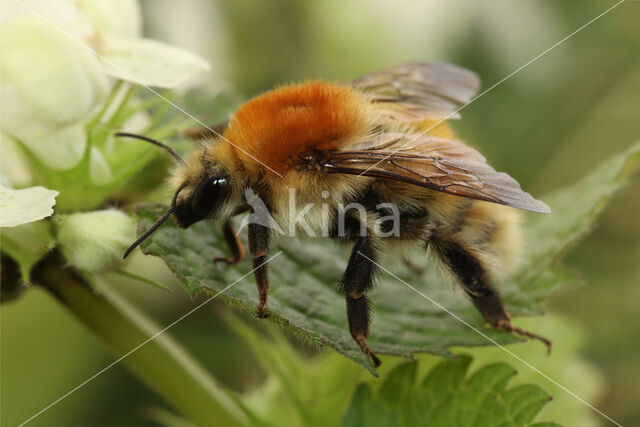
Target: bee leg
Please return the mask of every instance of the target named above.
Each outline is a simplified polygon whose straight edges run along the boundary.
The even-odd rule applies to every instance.
[[[266,255],[269,245],[270,236],[269,232],[269,228],[255,223],[250,223],[248,227],[248,234],[249,248],[253,258],[254,275],[259,293],[259,301],[257,313],[257,317],[262,318],[267,317],[264,312],[267,301],[267,295],[269,290],[268,271],[266,263],[267,260]]]
[[[487,271],[478,259],[456,242],[439,240],[432,240],[431,244],[440,259],[453,274],[459,284],[470,297],[475,306],[489,324],[495,329],[500,329],[527,337],[539,340],[545,344],[550,352],[552,342],[545,338],[512,325],[510,317],[499,295],[490,284],[491,280]]]
[[[380,365],[380,361],[366,343],[366,339],[369,333],[369,307],[366,292],[372,287],[377,265],[372,260],[376,261],[377,255],[371,238],[368,233],[366,235],[357,237],[355,245],[353,249],[344,275],[339,284],[339,288],[346,296],[347,311],[350,333],[365,354],[370,357],[376,367]]]
[[[402,263],[414,274],[419,276],[423,274],[424,274],[425,270],[423,267],[419,266],[414,263],[407,257],[403,257],[402,259]]]
[[[231,255],[230,257],[215,256],[213,259],[214,263],[222,262],[229,266],[233,266],[239,263],[245,257],[245,252],[240,239],[235,230],[231,218],[224,223],[222,231],[223,231],[223,237]]]

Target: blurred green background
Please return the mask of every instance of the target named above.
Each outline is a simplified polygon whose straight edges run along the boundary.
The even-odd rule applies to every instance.
[[[610,1],[508,0],[351,1],[241,0],[227,1],[193,0],[186,2],[151,0],[142,2],[146,35],[198,52],[212,62],[212,72],[198,84],[205,89],[190,105],[206,105],[206,100],[221,93],[232,99],[244,99],[280,83],[312,77],[344,81],[381,68],[408,61],[442,60],[457,63],[479,73],[485,90],[614,4]],[[640,1],[627,1],[462,110],[463,120],[453,124],[463,139],[481,150],[496,169],[508,172],[535,196],[574,182],[602,160],[640,139]],[[638,395],[640,379],[640,226],[640,176],[634,177],[632,185],[611,203],[590,236],[568,255],[566,264],[584,274],[584,283],[549,301],[549,310],[563,315],[586,328],[583,356],[601,373],[605,385],[595,406],[624,425],[640,425]],[[42,289],[30,289],[18,302],[2,305],[2,424],[16,425],[114,360],[110,352]],[[116,366],[30,423],[35,426],[70,425],[153,425],[145,415],[146,408],[165,405],[121,366]],[[224,383],[237,390],[251,390],[264,378],[245,344],[223,324],[217,313],[228,308],[214,301],[173,328],[170,332]],[[160,261],[135,254],[135,270],[175,289],[170,295],[116,276],[110,281],[161,325],[168,324],[200,302],[189,300]],[[204,121],[219,118],[220,111],[201,114]],[[541,380],[540,384],[553,394],[562,392]]]

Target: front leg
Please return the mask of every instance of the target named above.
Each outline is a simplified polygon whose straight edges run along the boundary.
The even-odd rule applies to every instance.
[[[222,262],[227,264],[229,266],[233,266],[239,263],[245,257],[245,252],[240,239],[235,230],[231,218],[223,224],[223,237],[230,253],[230,257],[216,256],[212,259],[214,263]]]
[[[221,262],[225,263],[230,266],[233,266],[239,263],[245,256],[245,252],[241,241],[238,234],[235,230],[231,218],[229,218],[223,225],[222,231],[224,240],[231,255],[230,257],[214,256],[213,260],[214,264]],[[236,209],[232,215],[232,217],[248,212],[250,208],[247,204],[243,204]]]
[[[259,293],[259,301],[257,315],[260,319],[266,317],[264,312],[267,301],[267,295],[269,290],[268,271],[266,261],[267,261],[266,254],[269,246],[270,236],[270,232],[269,228],[259,224],[250,223],[248,227],[248,234],[249,248],[253,258],[254,275]]]

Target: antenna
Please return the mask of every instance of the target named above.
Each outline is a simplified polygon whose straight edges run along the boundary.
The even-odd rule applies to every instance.
[[[164,149],[176,160],[183,165],[187,164],[182,157],[171,147],[157,140],[141,135],[125,132],[118,132],[114,134],[117,137],[126,137],[133,138],[145,141],[160,147]]]
[[[185,186],[184,183],[176,192],[174,195],[170,206],[164,214],[146,231],[125,251],[123,255],[123,259],[127,258],[130,253],[145,240],[159,228],[168,218],[175,209],[177,201],[178,196],[180,192]]]

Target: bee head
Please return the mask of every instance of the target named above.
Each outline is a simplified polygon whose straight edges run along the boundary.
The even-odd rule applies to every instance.
[[[116,136],[133,138],[145,141],[165,149],[178,163],[178,168],[175,170],[173,180],[177,189],[173,196],[170,206],[164,214],[126,250],[123,257],[126,258],[135,248],[152,234],[173,214],[179,226],[185,228],[203,219],[218,219],[226,213],[233,212],[233,207],[229,207],[233,189],[230,169],[214,159],[205,146],[192,150],[184,160],[174,149],[159,141],[140,135],[123,132],[117,132]]]
[[[177,198],[173,214],[179,227],[185,228],[195,223],[204,219],[215,219],[219,218],[232,193],[232,186],[231,177],[228,171],[220,166],[211,164],[204,168],[204,172],[199,176],[184,183],[180,186],[176,194],[180,193]]]

